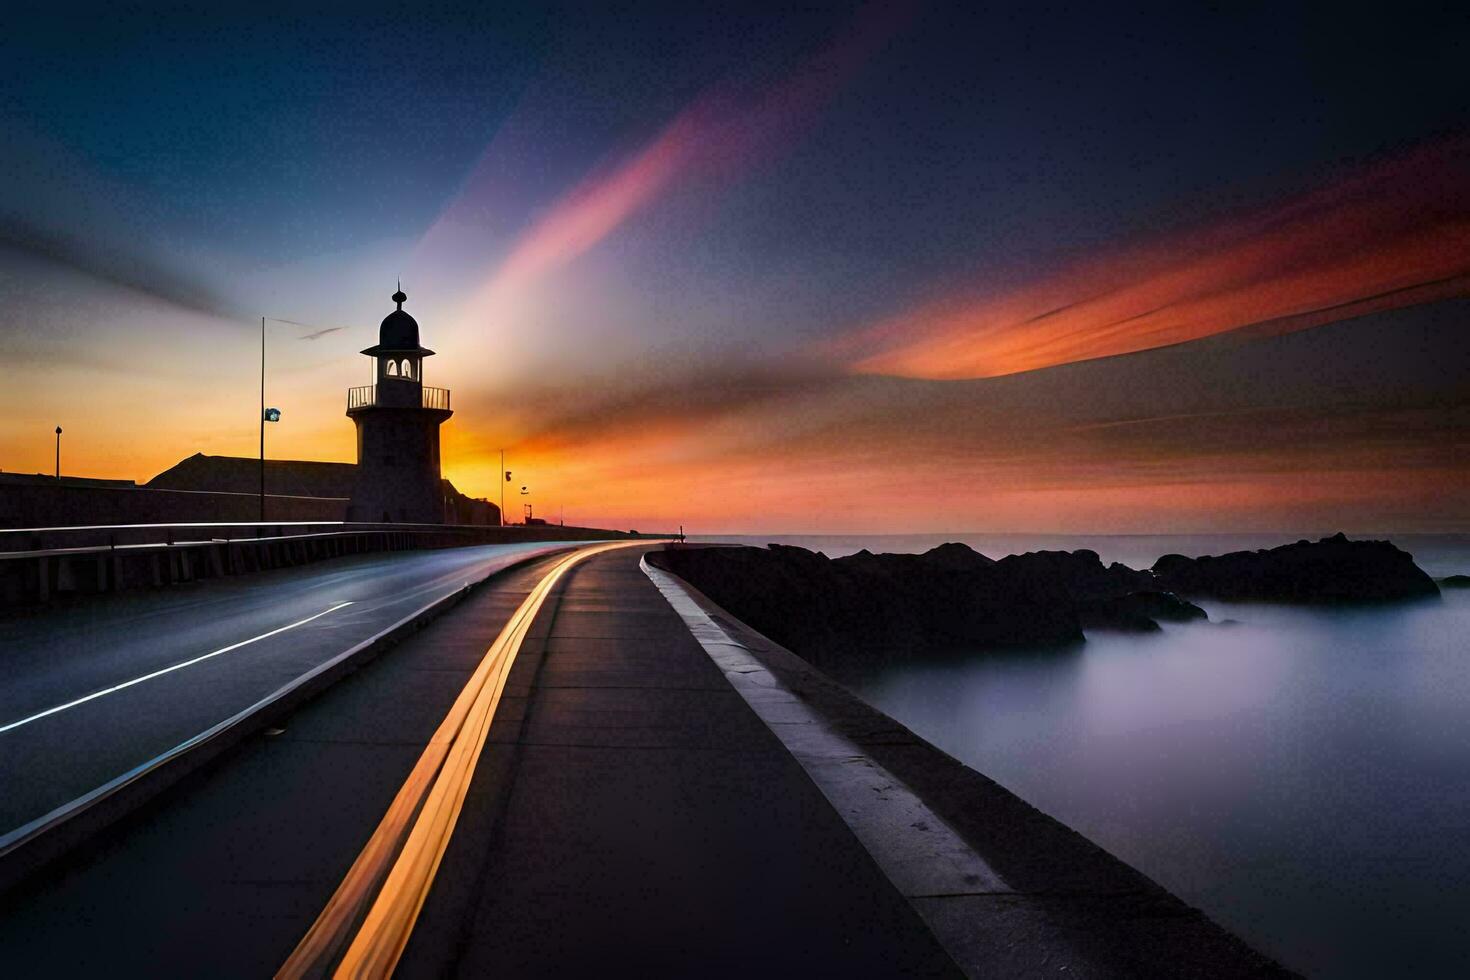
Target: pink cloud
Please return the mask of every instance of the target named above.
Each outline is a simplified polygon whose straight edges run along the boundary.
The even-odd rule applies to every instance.
[[[737,94],[733,85],[718,85],[699,96],[635,151],[601,164],[559,198],[521,235],[491,274],[480,295],[492,295],[567,265],[599,244],[639,214],[655,206],[683,182],[696,177],[717,177],[728,182],[798,141],[802,131],[906,21],[904,14],[877,5],[863,9],[835,39],[806,59],[776,85],[760,92]],[[498,135],[469,186],[424,236],[424,242],[446,234],[449,224],[472,223],[483,208],[486,186],[496,180],[490,161],[503,141]]]

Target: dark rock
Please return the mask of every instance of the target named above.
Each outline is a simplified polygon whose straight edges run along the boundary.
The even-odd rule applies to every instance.
[[[1459,589],[1470,588],[1470,575],[1457,574],[1443,578],[1439,580],[1439,585],[1444,588]]]
[[[1184,622],[1208,619],[1204,610],[1167,592],[1145,591],[1112,598],[1091,600],[1078,603],[1079,614],[1085,628],[1112,629],[1136,632],[1154,632],[1160,629],[1157,621]]]
[[[1104,566],[1096,552],[1084,548],[1073,551],[1042,551],[1007,557],[998,563],[1002,570],[1041,576],[1056,582],[1067,594],[1085,628],[1113,629],[1137,632],[1159,631],[1158,619],[1182,622],[1206,617],[1204,610],[1159,589],[1151,572],[1135,570],[1119,563]]]
[[[933,548],[919,556],[925,563],[934,567],[960,571],[996,565],[995,561],[961,543],[946,543]],[[865,549],[861,554],[868,554]]]
[[[1085,604],[1079,610],[1079,617],[1084,628],[1091,630],[1110,630],[1123,632],[1144,633],[1161,632],[1161,627],[1157,621],[1128,607],[1123,599],[1114,599]]]
[[[1154,632],[1160,623],[1208,620],[1205,611],[1178,594],[1309,602],[1382,600],[1439,594],[1434,582],[1413,563],[1411,556],[1385,541],[1352,541],[1338,535],[1315,543],[1304,541],[1274,549],[1197,558],[1168,554],[1148,572],[1114,563],[1105,567],[1095,551],[1038,551],[994,561],[961,544],[945,544],[920,555],[859,553],[836,559],[793,546],[677,548],[649,554],[649,560],[684,578],[751,626],[818,664],[868,657],[927,656],[948,651],[970,653],[989,648],[1057,646],[1081,642],[1083,628]]]
[[[961,545],[949,545],[922,555],[860,553],[835,560],[790,545],[756,548],[680,548],[651,554],[649,559],[685,579],[749,625],[816,662],[866,655],[899,656],[962,649],[1058,645],[1082,641],[1080,619],[1065,590],[1053,579],[1033,569],[1007,569]]]
[[[1024,571],[1028,574],[1047,577],[1057,583],[1076,601],[1115,599],[1140,591],[1158,591],[1157,583],[1149,572],[1135,570],[1117,563],[1105,567],[1096,552],[1084,549],[1073,551],[1041,551],[1009,556],[997,563],[1001,570],[1013,572]]]
[[[1151,568],[1159,586],[1182,595],[1294,602],[1366,602],[1395,600],[1439,595],[1434,581],[1413,562],[1412,556],[1387,541],[1352,541],[1341,533],[1314,543],[1303,541],[1271,549],[1236,552],[1214,557],[1188,558],[1174,553],[1160,558]]]

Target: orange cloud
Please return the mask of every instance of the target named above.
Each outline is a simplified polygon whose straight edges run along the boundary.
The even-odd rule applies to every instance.
[[[1465,495],[1446,495],[1446,488],[1462,484],[1466,470],[1456,466],[1389,471],[1377,465],[1305,470],[1280,468],[1279,460],[1234,452],[1159,471],[1101,460],[1013,459],[998,467],[987,460],[926,459],[906,454],[861,456],[832,447],[825,452],[779,450],[765,454],[679,460],[652,458],[635,445],[616,442],[594,459],[528,450],[513,456],[517,482],[525,473],[537,513],[555,518],[564,506],[567,522],[647,529],[683,524],[693,532],[862,532],[967,530],[1144,533],[1153,531],[1330,529],[1413,530],[1464,528]],[[463,458],[447,474],[464,484],[474,463]],[[492,472],[498,459],[491,457],[483,465]],[[506,498],[514,510],[523,498]]]
[[[1304,387],[1260,403],[1284,372],[1253,380],[1245,375],[1264,359],[1305,365],[1308,338],[1282,338],[1237,347],[1217,359],[1185,346],[1144,355],[1151,369],[1138,373],[1128,361],[1096,361],[1057,371],[984,381],[942,383],[870,376],[834,379],[689,377],[669,379],[670,391],[649,388],[643,398],[606,396],[595,411],[553,413],[551,393],[536,399],[540,427],[510,444],[513,470],[533,488],[532,503],[554,516],[564,504],[569,519],[643,528],[680,523],[713,531],[948,529],[1114,531],[1229,529],[1442,529],[1462,527],[1469,498],[1461,446],[1470,418],[1461,398],[1447,394],[1445,378],[1382,404],[1376,387],[1362,404]],[[467,438],[446,448],[447,474],[465,488],[495,487],[496,444]],[[698,391],[721,392],[708,411],[693,410]],[[1202,360],[1234,362],[1213,373],[1192,370]],[[1171,388],[1181,372],[1193,380],[1189,392]],[[1162,403],[1173,410],[1159,415],[1147,410]]]
[[[1458,141],[1427,147],[1369,167],[1329,187],[1243,217],[1170,236],[1074,266],[1020,288],[979,295],[969,292],[903,312],[824,348],[859,372],[936,379],[991,377],[1191,341],[1253,325],[1257,332],[1286,332],[1365,313],[1470,293],[1470,173],[1464,166],[1466,143]]]

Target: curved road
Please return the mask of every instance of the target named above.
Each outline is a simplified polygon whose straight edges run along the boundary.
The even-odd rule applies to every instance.
[[[0,836],[42,816],[233,715],[326,660],[368,638],[437,599],[528,556],[567,549],[576,542],[529,542],[431,551],[363,555],[162,591],[91,598],[0,617],[0,786]]]

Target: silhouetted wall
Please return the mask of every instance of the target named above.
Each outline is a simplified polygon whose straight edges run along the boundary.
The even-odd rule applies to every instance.
[[[59,484],[45,475],[0,473],[0,528],[203,522],[249,522],[259,520],[258,460],[233,457],[211,457],[196,453],[142,486],[120,480],[97,480],[64,476]],[[286,492],[267,493],[267,521],[340,521],[348,519],[348,504],[356,469],[354,464],[268,460],[266,489]],[[494,503],[460,493],[448,480],[440,480],[430,523],[498,526],[500,513]]]
[[[104,487],[68,484],[63,483],[0,483],[0,527],[16,528],[157,523],[217,522],[249,522],[259,519],[259,499],[257,495],[155,489],[139,487]],[[348,499],[266,495],[266,518],[277,521],[344,521]]]

